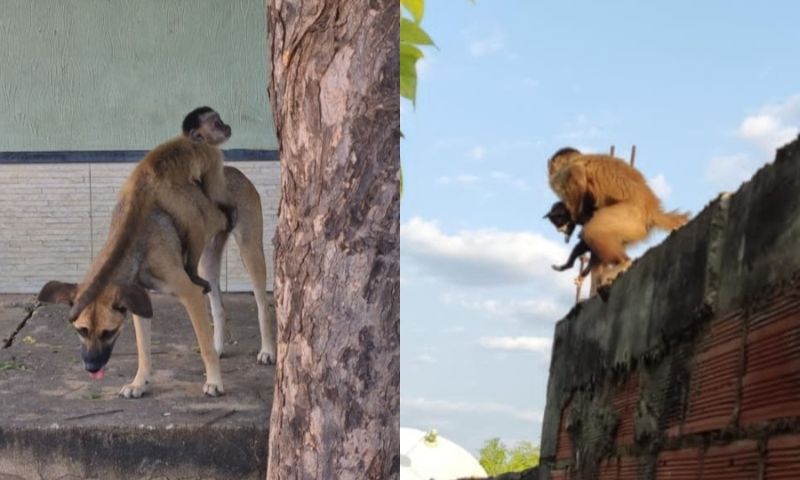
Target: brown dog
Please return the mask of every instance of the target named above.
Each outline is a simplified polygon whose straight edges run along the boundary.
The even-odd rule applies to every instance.
[[[224,393],[217,351],[214,347],[208,310],[202,288],[193,283],[184,267],[185,254],[179,232],[170,216],[161,209],[155,209],[148,215],[125,254],[102,287],[99,295],[82,310],[73,323],[81,341],[81,354],[85,367],[95,379],[101,377],[128,311],[132,313],[138,352],[138,370],[132,382],[121,389],[120,395],[127,398],[137,398],[147,391],[151,375],[150,342],[150,320],[152,308],[146,289],[174,294],[187,310],[195,331],[206,373],[206,381],[203,390],[206,395],[215,396]],[[262,241],[262,223],[260,198],[254,186],[240,171],[232,167],[225,167],[224,172],[233,208],[237,209],[237,220],[232,232],[242,252],[242,258],[253,283],[262,335],[262,348],[258,360],[263,363],[275,360],[274,340],[268,322],[265,287],[266,271]],[[220,340],[224,321],[219,289],[220,254],[229,234],[222,232],[216,234],[203,253],[200,266],[213,289],[210,293]],[[53,281],[44,286],[39,295],[39,301],[72,304],[80,285]],[[204,205],[208,200],[198,187],[194,193],[198,205]],[[112,218],[112,230],[117,219]]]

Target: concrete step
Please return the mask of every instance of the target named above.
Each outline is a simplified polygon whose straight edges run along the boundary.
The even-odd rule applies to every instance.
[[[137,357],[133,328],[129,321],[124,327],[102,380],[91,381],[80,360],[78,338],[66,319],[67,307],[55,305],[38,308],[17,334],[10,348],[0,348],[0,479],[163,479],[170,478],[240,479],[265,478],[269,413],[272,407],[274,368],[255,363],[260,344],[255,301],[251,294],[227,294],[223,297],[228,317],[225,355],[221,361],[225,395],[214,399],[203,395],[204,371],[192,326],[183,307],[171,296],[153,295],[152,347],[153,375],[151,390],[141,399],[117,398],[120,388],[132,380],[136,370]],[[17,328],[35,299],[32,295],[0,295],[0,338],[8,338]]]

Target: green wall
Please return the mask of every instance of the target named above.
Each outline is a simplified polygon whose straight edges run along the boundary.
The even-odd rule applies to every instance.
[[[265,1],[257,0],[0,0],[0,152],[17,151],[87,150],[148,150],[179,132],[182,117],[196,106],[207,105],[216,108],[233,128],[233,136],[225,148],[278,149],[267,94],[267,49]]]

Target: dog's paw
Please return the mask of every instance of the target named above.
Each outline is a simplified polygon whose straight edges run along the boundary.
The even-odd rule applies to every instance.
[[[276,356],[274,350],[270,349],[262,349],[257,355],[257,363],[265,365],[274,365]]]
[[[147,392],[148,388],[148,384],[141,384],[131,383],[126,385],[122,388],[118,394],[119,397],[130,399],[135,399],[140,398]]]
[[[224,390],[221,383],[219,384],[209,382],[205,383],[202,391],[206,396],[215,397],[219,396],[224,395]]]

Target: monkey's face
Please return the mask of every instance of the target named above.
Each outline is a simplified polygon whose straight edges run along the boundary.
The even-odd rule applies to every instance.
[[[543,218],[549,219],[559,232],[564,232],[571,222],[571,216],[565,204],[559,201],[553,204],[550,210]]]
[[[197,141],[202,141],[211,145],[217,146],[225,142],[231,137],[232,131],[231,127],[223,122],[220,115],[215,111],[210,111],[200,116],[200,126],[190,132],[192,138]]]
[[[109,360],[115,343],[121,331],[128,311],[147,317],[152,316],[152,307],[146,292],[139,287],[131,285],[119,286],[113,285],[108,287],[91,302],[78,312],[70,312],[70,321],[79,339],[80,345],[80,353],[85,368],[93,379],[101,379],[104,375],[104,368]],[[57,282],[49,282],[41,291],[38,298],[40,301],[62,303],[72,306],[79,291],[79,285]]]

